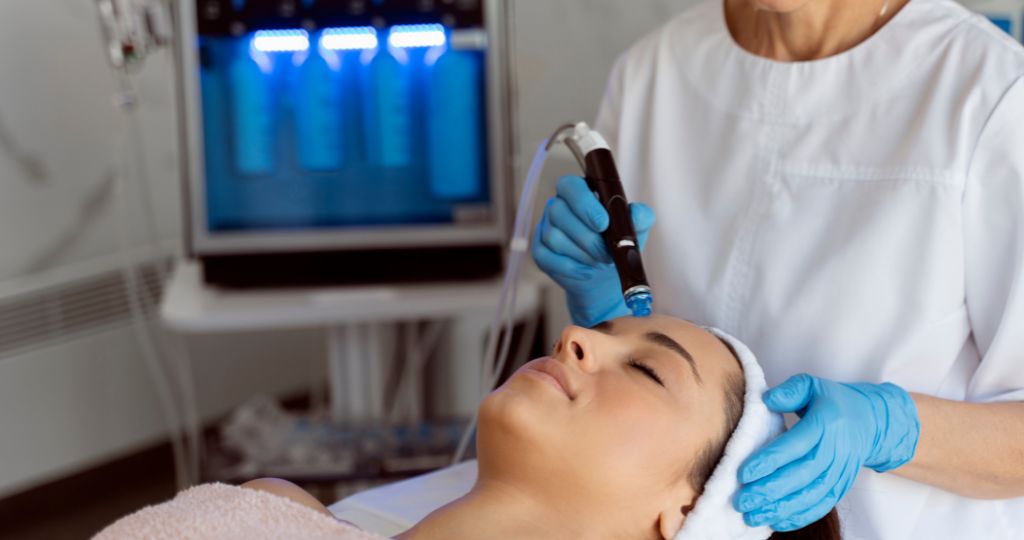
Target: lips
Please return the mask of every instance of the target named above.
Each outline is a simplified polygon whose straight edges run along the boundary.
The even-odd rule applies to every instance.
[[[532,363],[527,369],[539,372],[547,375],[555,380],[570,400],[574,400],[577,394],[567,370],[562,364],[555,360],[550,358],[546,358]]]

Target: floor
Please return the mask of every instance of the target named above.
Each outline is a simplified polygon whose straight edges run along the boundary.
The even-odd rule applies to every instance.
[[[172,457],[169,445],[162,445],[72,477],[60,480],[0,501],[0,538],[7,540],[79,540],[89,538],[116,519],[143,507],[169,499],[176,492]]]

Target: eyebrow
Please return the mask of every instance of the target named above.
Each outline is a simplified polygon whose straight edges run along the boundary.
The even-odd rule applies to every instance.
[[[696,367],[694,359],[690,353],[680,344],[672,338],[660,332],[647,332],[644,337],[650,342],[675,352],[681,356],[686,360],[699,385],[703,385],[702,379]]]
[[[697,370],[695,361],[692,355],[682,345],[672,338],[667,335],[660,332],[653,331],[647,332],[644,336],[646,340],[654,344],[670,350],[678,354],[685,359],[699,384],[703,386],[702,378]],[[606,334],[611,334],[612,321],[606,321],[592,327],[592,329]]]

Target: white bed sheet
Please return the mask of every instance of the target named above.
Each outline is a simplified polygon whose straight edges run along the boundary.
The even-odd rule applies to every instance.
[[[477,462],[473,460],[410,479],[367,490],[348,497],[330,506],[329,510],[337,517],[353,523],[362,529],[388,537],[403,532],[438,508],[468,493],[476,481],[477,473]]]

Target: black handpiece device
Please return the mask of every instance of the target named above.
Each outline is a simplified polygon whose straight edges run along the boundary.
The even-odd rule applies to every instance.
[[[617,270],[625,303],[635,317],[643,317],[651,314],[652,294],[644,269],[640,253],[639,243],[633,224],[630,210],[612,153],[603,138],[584,124],[578,124],[573,135],[567,138],[566,142],[580,160],[588,186],[596,195],[610,217],[609,226],[602,234]]]

